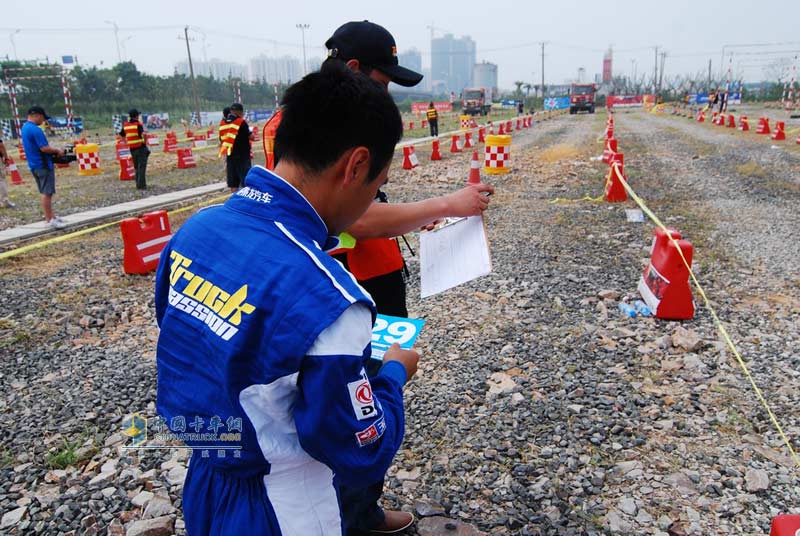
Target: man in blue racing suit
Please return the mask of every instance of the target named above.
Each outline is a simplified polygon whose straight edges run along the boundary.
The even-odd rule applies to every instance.
[[[386,182],[395,145],[403,133],[400,115],[384,87],[337,62],[309,75],[287,90],[283,103],[283,118],[275,137],[275,172],[258,166],[251,169],[242,188],[223,205],[204,209],[185,223],[163,250],[156,278],[156,314],[161,331],[157,350],[159,415],[193,450],[183,492],[184,517],[189,536],[242,534],[314,536],[343,534],[343,523],[338,496],[338,485],[358,486],[381,481],[401,443],[404,430],[403,385],[416,371],[418,353],[395,346],[386,353],[380,374],[369,380],[363,367],[368,357],[376,306],[343,266],[324,252],[337,245],[334,237],[349,227],[371,204],[378,188]]]

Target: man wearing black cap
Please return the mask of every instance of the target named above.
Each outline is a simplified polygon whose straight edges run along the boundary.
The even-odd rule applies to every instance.
[[[130,149],[133,163],[135,170],[136,184],[136,188],[140,190],[146,190],[146,174],[147,162],[150,152],[145,140],[143,126],[139,119],[140,115],[139,111],[134,108],[129,111],[129,120],[123,123],[123,127],[119,134],[124,138]]]
[[[488,205],[488,198],[481,192],[493,192],[491,185],[481,184],[468,187],[449,195],[411,203],[388,204],[386,195],[379,190],[376,200],[362,217],[347,231],[358,240],[353,249],[338,250],[334,254],[351,272],[372,297],[379,313],[394,316],[407,317],[405,282],[403,275],[404,261],[395,237],[429,224],[440,218],[479,215]],[[424,76],[398,64],[396,43],[392,35],[383,27],[368,21],[356,21],[343,24],[325,43],[329,53],[326,62],[341,61],[353,70],[360,71],[387,88],[390,81],[409,88],[419,83]],[[402,531],[413,523],[413,515],[407,512],[382,510],[377,503],[382,494],[383,481],[361,487],[340,486],[343,517],[349,536],[365,534],[390,534]],[[370,358],[368,368],[369,377],[377,374],[380,363]]]
[[[61,229],[67,225],[53,213],[52,198],[55,192],[55,173],[51,155],[64,156],[64,150],[48,146],[48,141],[40,125],[50,118],[41,106],[34,106],[28,109],[26,122],[21,128],[21,137],[28,165],[34,177],[41,196],[41,205],[44,213],[46,226],[56,229]]]

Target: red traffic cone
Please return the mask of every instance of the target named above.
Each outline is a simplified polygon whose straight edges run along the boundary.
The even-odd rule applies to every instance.
[[[503,135],[505,134],[504,123],[501,122],[499,126],[499,130],[498,133],[499,135]]]
[[[728,122],[727,127],[730,128],[736,128],[736,124],[735,117],[733,114],[729,114],[728,117]]]
[[[426,119],[422,119],[421,124],[421,128],[423,129],[427,128],[428,124]]]
[[[518,117],[518,119],[516,119],[515,130],[521,130],[521,121]]]
[[[464,133],[464,148],[472,148],[473,146],[472,140],[471,137],[471,132],[468,131]]]
[[[770,134],[771,132],[769,124],[769,119],[766,117],[761,117],[759,120],[759,124],[756,131],[757,134]]]
[[[452,141],[450,151],[452,153],[461,153],[462,151],[462,146],[459,135],[453,135],[452,137]]]
[[[480,163],[477,151],[473,151],[473,153],[470,165],[470,170],[468,179],[467,184],[478,184],[481,182],[480,171],[481,164]]]
[[[18,185],[23,184],[22,178],[20,173],[13,159],[10,156],[8,157],[9,163],[7,167],[11,177],[11,185]]]
[[[509,134],[511,133],[512,129],[512,121],[510,120],[509,119],[506,123],[506,133]]]
[[[442,159],[440,152],[440,143],[438,138],[433,140],[432,144],[432,148],[431,159],[433,161]]]
[[[494,135],[494,129],[493,124],[491,121],[488,123],[489,129],[489,133],[490,135]]]
[[[777,121],[776,123],[775,130],[771,137],[772,140],[781,141],[786,139],[785,132],[785,123],[782,121]]]
[[[747,116],[743,115],[744,116],[740,116],[740,119],[739,130],[744,132],[750,130],[749,126],[749,122]]]
[[[412,169],[420,164],[419,163],[417,157],[414,150],[414,146],[407,146],[403,148],[404,159],[402,168],[408,170]]]
[[[797,145],[800,145],[800,138],[799,136],[796,142]]]
[[[21,161],[27,161],[24,149],[24,147],[21,143],[20,145],[19,143],[18,148],[19,157]]]
[[[135,169],[132,160],[130,156],[124,156],[119,159],[120,168],[119,175],[119,181],[135,180]]]
[[[609,163],[613,155],[617,152],[618,148],[618,143],[615,138],[611,138],[606,141],[606,147],[602,155],[602,161],[605,163]]]
[[[702,123],[705,121],[705,115],[703,110],[700,110],[697,117],[697,122]]]
[[[627,200],[627,193],[621,181],[625,179],[622,162],[616,161],[612,161],[606,180],[604,195],[605,200],[609,202],[621,202]]]
[[[478,142],[480,143],[484,143],[485,141],[485,129],[484,127],[480,127],[478,133]]]

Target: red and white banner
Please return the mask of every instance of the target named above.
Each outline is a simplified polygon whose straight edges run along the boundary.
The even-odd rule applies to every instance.
[[[611,108],[618,107],[622,108],[629,107],[641,107],[643,103],[643,99],[642,95],[610,95],[606,97],[607,108]]]
[[[421,113],[425,112],[428,108],[430,102],[413,102],[411,105],[411,109],[412,113]],[[434,102],[435,109],[439,112],[452,112],[452,104],[448,102]]]

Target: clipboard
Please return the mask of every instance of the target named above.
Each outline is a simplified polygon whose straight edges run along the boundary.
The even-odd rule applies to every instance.
[[[453,220],[441,227],[420,234],[420,261],[421,297],[426,298],[490,273],[492,269],[488,240],[483,215]]]

